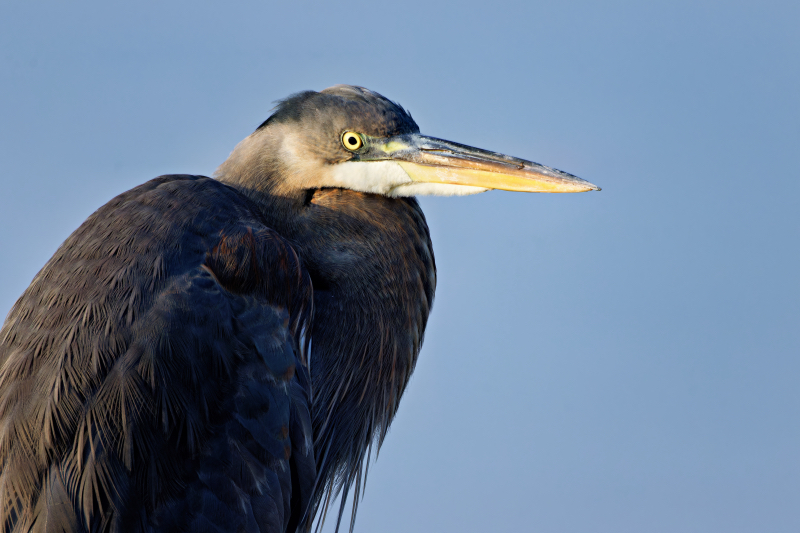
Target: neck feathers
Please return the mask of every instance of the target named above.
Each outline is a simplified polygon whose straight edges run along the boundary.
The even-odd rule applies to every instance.
[[[416,363],[435,290],[435,266],[427,225],[415,199],[400,200],[335,189],[320,192],[312,202],[324,217],[336,216],[338,223],[319,229],[328,238],[311,240],[317,248],[310,255],[315,257],[309,268],[315,281],[315,318],[312,333],[313,351],[311,369],[314,391],[313,414],[319,475],[329,495],[341,488],[346,493],[353,486],[357,503],[372,442],[376,439],[380,445],[396,412],[400,400]]]
[[[310,517],[324,501],[323,510],[338,492],[342,492],[341,519],[349,489],[354,491],[353,518],[363,485],[373,442],[382,443],[414,368],[433,301],[436,279],[435,263],[427,224],[415,198],[393,198],[341,189],[324,189],[287,195],[269,195],[250,189],[244,191],[261,206],[265,222],[293,244],[310,274],[314,288],[314,313],[310,367],[312,382],[312,410],[317,468],[317,481]]]

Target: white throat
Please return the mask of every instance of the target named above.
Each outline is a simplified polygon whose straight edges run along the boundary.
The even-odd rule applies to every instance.
[[[333,165],[327,175],[325,186],[345,188],[363,192],[379,194],[391,197],[401,197],[431,195],[442,196],[458,196],[474,194],[486,191],[488,189],[477,187],[451,184],[437,183],[415,182],[396,161],[371,161],[369,162],[346,162]]]

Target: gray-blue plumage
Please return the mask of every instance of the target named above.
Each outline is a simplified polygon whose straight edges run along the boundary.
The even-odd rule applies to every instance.
[[[3,531],[283,531],[296,526],[308,503],[315,476],[307,369],[302,360],[301,330],[308,325],[312,305],[310,282],[290,244],[262,224],[252,203],[231,188],[210,178],[166,175],[120,195],[91,216],[59,249],[13,308],[0,335],[0,438],[0,491]],[[297,299],[287,299],[285,289],[292,288]]]

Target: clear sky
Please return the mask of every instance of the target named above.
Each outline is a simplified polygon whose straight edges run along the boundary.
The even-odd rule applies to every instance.
[[[372,468],[355,530],[363,532],[452,531],[623,532],[800,532],[800,110],[800,3],[793,1],[534,2],[530,1],[278,2],[52,2],[4,0],[0,5],[0,315],[4,315],[60,243],[97,207],[131,187],[163,173],[211,174],[236,144],[268,116],[274,101],[296,91],[349,82],[373,89],[409,108],[424,133],[533,160],[573,173],[604,188],[600,193],[549,195],[491,192],[469,198],[423,198],[440,272],[437,297],[419,364],[378,461]]]

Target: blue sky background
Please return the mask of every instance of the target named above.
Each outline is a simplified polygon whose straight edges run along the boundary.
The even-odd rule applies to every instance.
[[[466,198],[423,198],[441,279],[420,362],[369,482],[356,531],[711,532],[795,532],[800,530],[800,93],[800,3],[759,1],[459,2],[51,2],[4,0],[0,5],[0,315],[4,315],[56,248],[91,212],[120,192],[163,173],[211,174],[234,146],[268,116],[274,101],[295,91],[346,83],[368,86],[409,108],[424,133],[537,161],[578,175],[603,187],[599,194],[550,195],[493,192]]]

